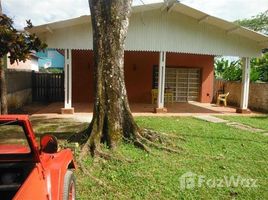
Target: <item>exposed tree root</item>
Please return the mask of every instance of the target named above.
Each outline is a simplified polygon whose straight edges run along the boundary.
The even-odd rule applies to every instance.
[[[157,135],[166,139],[171,139],[171,138],[180,140],[185,141],[187,140],[183,137],[172,134],[168,134],[163,132],[158,132],[151,130],[147,129],[143,129],[143,131],[151,135],[153,134]]]
[[[182,148],[178,149],[175,149],[167,147],[163,145],[158,144],[155,142],[153,142],[146,138],[147,137],[140,136],[140,141],[141,139],[142,143],[144,143],[148,145],[157,149],[163,150],[171,153],[181,153]]]
[[[184,149],[178,146],[175,146],[175,148],[171,148],[170,146],[174,146],[174,143],[171,141],[177,140],[181,140],[185,141],[186,140],[182,137],[171,135],[164,133],[162,133],[147,129],[139,129],[136,133],[136,138],[132,139],[127,139],[129,138],[123,137],[123,138],[126,142],[131,143],[138,148],[148,153],[152,153],[151,152],[150,146],[151,147],[162,150],[172,153],[180,153]],[[100,157],[106,160],[115,160],[123,162],[131,162],[131,161],[125,158],[116,156],[113,154],[107,153],[103,151],[99,150],[102,149],[99,147],[94,149],[94,153],[89,149],[89,145],[87,141],[88,141],[91,134],[89,134],[89,129],[71,136],[68,140],[70,142],[79,142],[80,144],[84,144],[82,148],[81,152],[78,159],[82,159],[86,157],[90,151],[93,157]],[[92,128],[91,126],[88,128]]]
[[[135,139],[134,141],[127,138],[123,137],[124,141],[128,142],[126,143],[134,144],[134,146],[140,149],[145,151],[145,152],[149,153],[151,152],[149,147],[143,143],[142,142],[141,143],[139,139]]]
[[[149,147],[144,144],[145,143],[140,142],[138,139],[134,141],[134,145],[139,148],[147,152],[148,153],[150,153],[150,149],[148,148]]]
[[[130,163],[134,161],[130,159],[128,159],[126,158],[117,154],[113,153],[108,153],[98,150],[95,151],[95,156],[98,157],[102,158],[106,160],[111,160],[121,162],[126,162]]]
[[[111,160],[121,162],[125,162],[130,163],[134,161],[125,157],[114,152],[109,153],[101,150],[103,148],[98,148],[94,150],[94,154],[91,156],[94,157],[101,158],[105,160]],[[88,154],[90,151],[87,144],[83,146],[80,154],[78,160],[82,161]]]
[[[150,147],[166,151],[172,153],[181,153],[182,148],[174,144],[174,140],[181,140],[185,141],[184,137],[180,137],[175,135],[171,135],[164,133],[162,133],[147,129],[141,129],[137,126],[135,122],[131,123],[127,123],[126,130],[124,131],[123,140],[129,143],[133,144],[138,148],[148,153],[152,153]],[[106,134],[102,135],[104,130],[104,133],[106,133],[107,129],[101,129],[98,124],[94,123],[97,121],[93,120],[92,121],[87,129],[79,133],[73,135],[67,140],[70,142],[77,142],[81,145],[83,145],[81,152],[79,156],[79,161],[86,157],[90,153],[92,157],[98,157],[102,158],[106,160],[116,160],[122,162],[132,162],[124,158],[116,156],[116,154],[112,153],[107,153],[102,150],[102,142],[107,142]],[[112,150],[115,146],[108,142],[106,145]],[[108,136],[108,141],[111,141],[109,137]],[[105,124],[103,121],[103,125],[105,128]],[[101,137],[98,136],[101,135]]]
[[[78,133],[76,133],[70,136],[67,140],[69,142],[76,142],[80,144],[81,146],[81,144],[85,144],[86,143],[89,136],[88,131],[88,129],[84,130]]]
[[[138,135],[141,141],[146,144],[150,146],[170,152],[177,153],[179,153],[184,149],[175,145],[176,149],[174,149],[166,146],[172,146],[173,144],[169,135],[162,133],[146,129],[142,129],[141,133],[142,134]],[[171,138],[174,139],[174,137]],[[180,138],[175,138],[178,139]]]
[[[96,132],[93,133],[92,126],[88,126],[91,128],[69,139],[73,141],[77,141],[77,138],[80,144],[84,144],[82,148],[77,161],[80,167],[82,173],[87,176],[97,184],[106,189],[114,193],[118,199],[127,198],[124,194],[117,190],[98,178],[93,175],[93,168],[98,167],[97,163],[101,160],[103,162],[107,160],[110,161],[110,160],[122,162],[134,162],[131,160],[127,159],[123,156],[117,154],[111,146],[111,153],[105,152],[104,148],[106,148],[101,142],[100,138],[97,139],[93,137],[96,136]],[[160,133],[146,129],[134,128],[134,137],[126,137],[130,135],[127,134],[123,136],[123,140],[134,145],[138,148],[145,151],[145,152],[155,154],[150,150],[153,148],[161,150],[172,153],[181,154],[182,149],[181,147],[171,148],[175,145],[171,141],[178,140],[183,140],[182,138],[170,136],[168,134]],[[94,156],[94,161],[92,166],[88,168],[83,164],[83,160],[87,157],[90,152],[93,158]],[[92,143],[93,140],[96,143]],[[97,144],[96,141],[100,141]]]

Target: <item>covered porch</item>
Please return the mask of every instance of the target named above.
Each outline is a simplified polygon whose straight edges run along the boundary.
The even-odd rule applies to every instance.
[[[182,102],[180,103],[166,104],[167,109],[167,113],[154,113],[155,105],[148,103],[131,103],[130,106],[132,112],[134,116],[185,116],[208,115],[237,115],[235,107],[228,107],[218,106],[214,104],[207,103],[193,102]],[[35,104],[24,107],[22,111],[34,115],[52,115],[61,116],[61,109],[64,103],[60,102],[48,104],[47,105],[43,104]],[[92,111],[93,106],[92,103],[74,103],[75,111],[76,109],[75,115],[81,116],[86,115],[92,116],[93,109]],[[254,115],[259,113],[251,113]]]
[[[125,79],[128,97],[129,101],[132,106],[132,112],[136,112],[141,113],[145,112],[166,113],[192,113],[191,108],[184,105],[195,105],[199,103],[211,103],[213,95],[214,70],[213,69],[214,56],[210,55],[205,55],[163,52],[125,51]],[[93,52],[90,50],[76,50],[70,49],[65,51],[65,100],[61,110],[62,114],[70,114],[76,112],[82,112],[82,108],[88,110],[84,112],[91,112],[93,99]],[[250,62],[248,57],[242,57],[243,63],[243,78],[241,94],[241,100],[240,107],[235,111],[242,113],[247,112],[248,103]],[[88,105],[91,103],[89,108],[79,105]],[[200,104],[199,108],[203,108],[205,104]],[[168,99],[166,95],[167,93],[171,95]],[[199,109],[193,109],[198,113]],[[208,109],[217,112],[214,109]],[[156,90],[155,94],[152,93]]]

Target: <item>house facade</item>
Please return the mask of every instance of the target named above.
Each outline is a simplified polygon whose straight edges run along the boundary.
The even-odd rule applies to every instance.
[[[211,102],[213,94],[213,85],[214,73],[213,69],[214,61],[214,57],[219,55],[226,56],[238,56],[243,58],[244,64],[243,83],[241,109],[247,109],[247,102],[249,82],[249,57],[260,57],[262,49],[268,46],[268,37],[262,35],[221,19],[214,17],[184,5],[178,2],[168,1],[168,3],[158,3],[133,7],[125,49],[125,79],[129,101],[137,103],[151,103],[151,95],[152,89],[158,89],[157,108],[160,110],[164,108],[165,102],[165,91],[171,93],[173,102],[197,101],[207,103]],[[48,44],[49,48],[64,50],[65,54],[65,109],[72,109],[72,102],[86,102],[93,101],[93,47],[92,32],[90,16],[82,16],[78,18],[47,24],[35,27],[29,31],[35,33]]]
[[[6,59],[6,65],[7,69],[25,70],[39,71],[38,61],[38,57],[33,54],[31,54],[29,60],[28,58],[25,62],[21,61],[19,62],[15,62],[12,64],[10,63],[10,59],[7,57],[10,55],[7,55],[5,59]]]
[[[38,52],[35,54],[39,57],[38,62],[39,67],[44,68],[62,68],[63,70],[64,66],[64,55],[61,54],[65,54],[62,52],[57,50],[53,50],[47,49],[46,50]]]
[[[165,89],[171,90],[173,94],[173,102],[199,101],[200,102],[207,103],[211,102],[213,94],[213,87],[212,83],[214,79],[213,71],[214,63],[214,56],[208,55],[201,55],[177,53],[166,53],[166,74]],[[128,96],[130,103],[151,103],[151,93],[152,89],[158,88],[158,72],[159,52],[125,51],[124,66],[125,64],[125,77]],[[88,102],[93,102],[93,50],[72,50],[72,99],[73,103]],[[81,91],[81,89],[86,87],[88,89]]]

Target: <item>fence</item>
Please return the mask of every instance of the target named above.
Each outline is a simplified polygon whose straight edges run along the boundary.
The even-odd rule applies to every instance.
[[[249,108],[253,110],[260,111],[268,112],[268,83],[250,83],[249,98]],[[240,105],[241,93],[241,82],[231,81],[216,80],[214,84],[214,100],[215,100],[219,92],[226,92],[224,93],[230,92],[229,96],[228,97],[228,103],[231,105],[239,106]]]
[[[50,102],[59,101],[63,101],[64,99],[64,74],[62,73],[47,73],[33,72],[32,75],[32,93],[33,101]]]
[[[32,100],[32,71],[26,70],[19,70],[9,69],[6,71],[6,75],[7,95],[8,107],[11,109],[16,109],[20,107],[25,104],[30,103]]]

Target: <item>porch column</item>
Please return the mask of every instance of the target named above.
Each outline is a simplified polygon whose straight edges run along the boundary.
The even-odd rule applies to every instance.
[[[166,61],[166,52],[162,51],[159,54],[159,64],[158,81],[158,93],[157,106],[155,110],[156,113],[165,112],[167,112],[167,110],[164,106],[164,102],[165,84],[165,79]]]
[[[249,93],[250,75],[250,58],[246,57],[244,58],[242,58],[242,78],[241,93],[240,106],[241,107],[237,109],[238,114],[239,113],[249,113],[250,111],[248,109]]]
[[[72,53],[71,49],[65,49],[64,52],[65,57],[64,72],[64,108],[61,109],[61,113],[64,114],[72,114],[74,113],[74,109],[72,106]]]

